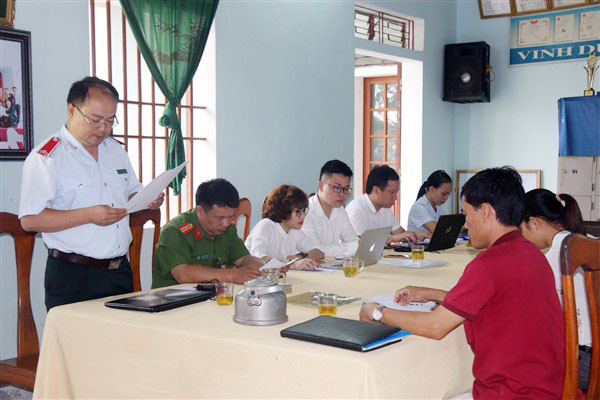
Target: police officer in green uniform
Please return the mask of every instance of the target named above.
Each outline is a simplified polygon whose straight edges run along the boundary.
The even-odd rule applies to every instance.
[[[259,268],[263,265],[263,260],[250,255],[243,242],[237,235],[236,227],[230,222],[239,204],[239,195],[234,186],[224,179],[215,179],[202,183],[198,188],[196,194],[196,207],[174,218],[163,227],[157,244],[154,263],[152,288],[156,288],[183,283],[193,283],[214,280],[239,284],[260,276]]]

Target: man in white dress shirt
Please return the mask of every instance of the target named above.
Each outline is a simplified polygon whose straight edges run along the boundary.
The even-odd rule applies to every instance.
[[[358,235],[362,235],[367,230],[386,227],[393,227],[388,239],[388,243],[392,242],[409,241],[413,242],[431,237],[429,233],[419,231],[409,232],[404,230],[394,215],[391,209],[397,199],[400,188],[399,176],[394,169],[386,165],[382,165],[372,169],[367,178],[366,187],[366,193],[350,202],[346,208],[349,217],[355,231]]]
[[[71,85],[67,100],[67,122],[59,132],[31,151],[24,164],[19,216],[23,228],[27,231],[42,232],[42,237],[49,250],[45,274],[45,300],[47,308],[75,302],[133,291],[132,273],[126,254],[132,239],[127,211],[124,207],[127,201],[142,188],[133,170],[127,154],[119,143],[109,136],[118,122],[116,116],[118,93],[111,84],[96,77],[88,77]],[[158,208],[162,204],[164,193],[147,207]]]
[[[320,172],[317,194],[309,198],[309,211],[305,218],[302,230],[305,234],[316,242],[327,257],[334,257],[350,255],[354,255],[358,247],[358,237],[343,206],[352,190],[350,186],[350,181],[353,174],[348,165],[338,160],[330,160],[323,165]]]

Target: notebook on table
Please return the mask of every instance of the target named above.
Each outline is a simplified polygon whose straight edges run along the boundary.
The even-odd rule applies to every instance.
[[[436,224],[436,227],[429,242],[418,242],[418,244],[425,244],[425,251],[433,251],[444,250],[455,246],[459,234],[465,221],[465,218],[463,214],[452,214],[441,216]],[[400,252],[411,252],[411,244],[399,244],[393,246],[395,251]]]
[[[336,317],[324,316],[320,316],[304,322],[287,328],[280,332],[281,336],[289,338],[301,340],[347,349],[364,352],[368,351],[399,341],[404,337],[411,334],[392,326]]]
[[[106,307],[138,311],[151,312],[160,312],[187,305],[204,301],[216,295],[214,285],[204,285],[203,287],[199,287],[195,290],[176,288],[165,289],[149,293],[141,294],[109,301],[105,303]]]

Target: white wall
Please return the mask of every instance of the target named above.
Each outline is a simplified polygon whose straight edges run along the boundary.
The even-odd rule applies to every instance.
[[[494,69],[496,78],[491,85],[491,103],[457,104],[456,109],[455,169],[480,169],[493,166],[511,165],[519,169],[542,169],[542,186],[555,192],[557,185],[558,143],[558,115],[557,100],[562,97],[581,96],[586,85],[585,72],[582,67],[586,61],[580,60],[557,63],[541,63],[516,67],[508,67],[509,49],[510,19],[506,17],[481,20],[476,2],[458,2],[458,42],[486,41],[491,47],[491,63]]]
[[[252,203],[252,224],[259,220],[262,201],[272,188],[284,183],[294,184],[308,193],[316,192],[319,170],[326,160],[337,158],[352,166],[353,156],[353,132],[354,50],[352,46],[352,28],[353,8],[351,2],[306,2],[284,1],[238,2],[225,0],[220,2],[216,17],[217,41],[217,175],[229,180],[236,186],[242,197],[248,197]]]
[[[31,31],[33,111],[34,145],[38,144],[59,130],[61,125],[66,121],[66,99],[69,88],[72,82],[89,74],[89,53],[88,2],[77,0],[48,1],[18,0],[16,4],[15,29]],[[17,314],[16,273],[13,244],[9,236],[3,234],[0,240],[0,358],[5,358],[16,356],[16,322]],[[0,210],[18,214],[23,161],[1,161],[0,166],[0,179],[2,183],[2,189],[0,197]],[[39,237],[35,244],[31,276],[31,287],[34,316],[40,338],[46,314],[44,303],[43,277],[47,250]]]

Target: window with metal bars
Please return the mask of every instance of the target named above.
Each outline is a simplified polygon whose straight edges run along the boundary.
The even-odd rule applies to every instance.
[[[370,41],[374,41],[413,50],[415,48],[414,43],[414,21],[399,15],[395,15],[390,12],[383,12],[369,6],[356,3],[355,8],[354,29],[356,37]]]
[[[118,125],[114,128],[113,137],[123,143],[140,182],[146,184],[165,171],[169,132],[167,128],[160,126],[159,121],[166,104],[165,98],[154,81],[141,55],[118,1],[107,1],[89,0],[90,10],[90,43],[91,75],[110,81],[119,92],[120,98],[117,110]],[[195,206],[195,190],[199,183],[216,176],[216,167],[214,141],[214,112],[209,112],[214,105],[214,33],[210,34],[201,63],[191,84],[178,109],[186,152],[187,172],[180,196],[173,196],[172,191],[167,187],[165,201],[161,209],[161,224],[165,223],[173,217]]]

